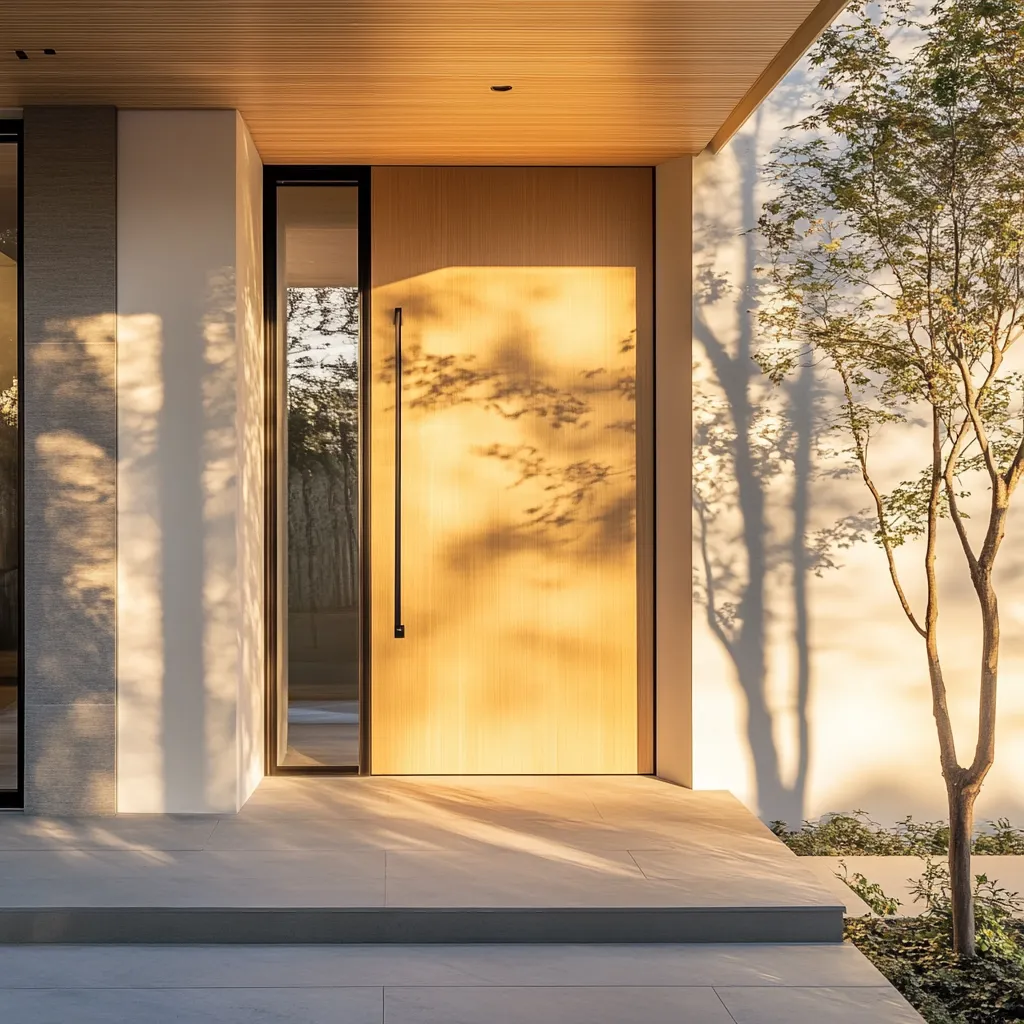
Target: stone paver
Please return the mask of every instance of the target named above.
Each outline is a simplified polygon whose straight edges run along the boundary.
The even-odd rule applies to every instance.
[[[485,1020],[507,1024],[538,1024],[543,1021],[564,1024],[626,1024],[631,1021],[646,1024],[733,1024],[733,1020],[713,988],[598,987],[568,988],[387,988],[384,993],[384,1011],[386,1024],[482,1024]]]
[[[120,1024],[126,1020],[158,1024],[458,1024],[821,1024],[922,1024],[919,1018],[858,951],[850,945],[662,945],[606,946],[98,947],[0,947],[0,1020],[28,1024]]]
[[[921,1016],[893,989],[858,989],[822,987],[804,987],[779,989],[745,988],[718,988],[717,993],[736,1024],[846,1024],[921,1024]]]

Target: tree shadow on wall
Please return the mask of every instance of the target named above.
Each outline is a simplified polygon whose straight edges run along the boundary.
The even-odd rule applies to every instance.
[[[730,149],[736,165],[742,231],[736,232],[694,203],[694,339],[704,355],[693,364],[693,504],[695,545],[694,597],[703,607],[707,625],[732,666],[743,700],[746,737],[753,763],[758,814],[765,820],[803,821],[812,745],[808,710],[812,692],[810,578],[835,565],[834,553],[862,535],[864,523],[852,516],[816,530],[810,526],[816,451],[821,443],[815,407],[822,397],[810,363],[784,388],[770,387],[754,360],[756,312],[759,303],[758,236],[750,229],[757,221],[758,160],[763,114],[759,114],[750,132],[736,139]],[[773,637],[787,629],[791,648],[786,703],[772,697],[780,678],[771,671]],[[735,252],[731,273],[722,270],[724,253]],[[706,180],[707,195],[717,190],[714,181]],[[720,194],[730,195],[727,182]]]

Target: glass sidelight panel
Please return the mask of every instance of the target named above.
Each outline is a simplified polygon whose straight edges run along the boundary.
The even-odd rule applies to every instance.
[[[285,348],[279,381],[279,482],[278,577],[280,641],[277,741],[279,767],[358,768],[360,751],[360,326],[358,255],[358,187],[353,185],[277,185],[278,340]]]
[[[5,134],[0,123],[0,807],[16,803],[19,789],[20,711],[19,663],[20,657],[20,551],[21,547],[19,409],[18,355],[19,351],[19,231],[18,144],[16,134]]]

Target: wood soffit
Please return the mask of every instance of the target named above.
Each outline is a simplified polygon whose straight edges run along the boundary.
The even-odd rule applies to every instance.
[[[238,108],[265,163],[435,164],[650,164],[722,144],[842,7],[841,0],[300,0],[6,0],[0,7],[0,108],[40,104],[113,104],[123,108]],[[512,84],[511,93],[493,93],[490,85]]]

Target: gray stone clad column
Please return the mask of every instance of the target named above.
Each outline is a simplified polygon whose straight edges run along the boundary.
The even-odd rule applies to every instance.
[[[115,808],[115,747],[116,421],[115,388],[116,277],[116,110],[111,107],[26,107],[24,114],[24,296],[25,681],[25,805],[28,812],[51,814],[112,813]]]

